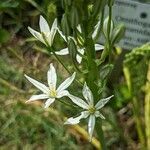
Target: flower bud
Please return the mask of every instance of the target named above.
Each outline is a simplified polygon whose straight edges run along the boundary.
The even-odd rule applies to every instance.
[[[105,0],[95,0],[93,7],[93,16],[97,16],[102,9],[104,8],[107,3],[107,1]]]
[[[123,36],[124,36],[125,32],[125,26],[122,24],[117,27],[116,28],[114,31],[114,33],[112,39],[112,43],[114,44],[120,41]]]
[[[75,28],[79,23],[79,15],[78,11],[76,7],[72,7],[71,13],[71,17],[70,21],[71,19],[71,24],[72,28]]]
[[[74,37],[69,37],[69,41],[68,45],[69,53],[70,54],[72,59],[75,60],[76,60],[77,49],[76,42],[73,38]]]
[[[112,70],[113,69],[113,65],[112,64],[108,64],[104,66],[101,68],[100,74],[100,78],[101,80],[105,80]]]
[[[105,37],[109,38],[107,37],[108,33],[108,29],[109,17],[107,17],[104,21],[103,28],[103,30]],[[110,31],[109,36],[111,37],[113,31],[114,25],[112,20],[111,19]]]
[[[62,30],[66,37],[68,37],[70,34],[70,29],[68,20],[66,14],[64,14],[62,18],[61,23]]]

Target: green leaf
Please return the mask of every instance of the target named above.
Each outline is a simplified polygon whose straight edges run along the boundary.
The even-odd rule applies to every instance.
[[[62,18],[61,23],[62,30],[66,37],[67,35],[67,38],[70,34],[70,28],[67,16],[66,15],[65,13]]]

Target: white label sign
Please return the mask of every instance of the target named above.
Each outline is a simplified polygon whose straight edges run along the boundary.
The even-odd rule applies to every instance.
[[[145,4],[137,2],[130,0],[115,0],[115,3],[113,7],[113,19],[117,25],[119,23],[124,23],[126,30],[125,37],[121,40],[119,44],[122,48],[127,49],[131,49],[135,47],[139,46],[146,43],[150,41],[150,4]]]

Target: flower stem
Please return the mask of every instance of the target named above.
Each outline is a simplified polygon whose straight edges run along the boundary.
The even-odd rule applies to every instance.
[[[56,99],[63,104],[67,105],[67,106],[76,108],[78,107],[73,104],[70,104],[60,99]]]
[[[55,52],[52,52],[61,65],[62,65],[69,74],[71,74],[71,73],[68,69],[63,63],[59,57],[57,56]]]
[[[60,64],[61,64],[68,73],[69,74],[71,75],[71,72],[69,70],[64,64],[54,51],[54,49],[53,51],[51,47],[46,48],[48,49],[48,52],[52,53]],[[81,82],[76,79],[75,80],[78,84],[83,85]]]
[[[67,72],[71,75],[71,73],[61,60],[56,54],[55,52],[52,52],[61,65],[64,67]],[[78,84],[83,85],[79,80],[75,79],[75,80]]]

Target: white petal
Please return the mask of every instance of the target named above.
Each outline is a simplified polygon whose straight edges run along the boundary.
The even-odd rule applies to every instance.
[[[39,27],[40,25],[40,31],[47,34],[50,33],[50,29],[48,24],[46,20],[44,20],[46,19],[42,17],[44,16],[40,16]]]
[[[86,82],[83,87],[82,93],[83,93],[84,98],[85,98],[89,105],[93,105],[93,96],[91,91],[87,85]]]
[[[59,51],[54,52],[58,55],[65,55],[69,54],[69,52],[68,48],[65,48]]]
[[[104,46],[99,44],[95,44],[95,50],[98,51],[105,49],[104,48]]]
[[[84,109],[88,109],[89,107],[87,103],[85,102],[80,98],[70,94],[70,95],[67,96],[72,100],[73,104],[74,103],[80,107]]]
[[[77,54],[76,57],[77,62],[80,64],[82,61],[82,57],[81,56]],[[83,49],[77,49],[79,50],[77,51],[83,55],[84,55],[84,49],[82,48]]]
[[[67,40],[65,36],[63,35],[62,31],[59,30],[59,28],[58,28],[58,32],[64,40],[65,41],[67,42]]]
[[[40,41],[45,44],[46,44],[44,40],[43,39],[42,35],[38,32],[29,27],[28,28],[28,29],[33,36]]]
[[[76,75],[75,71],[72,76],[68,78],[62,83],[60,84],[57,90],[57,92],[63,91],[64,90],[68,88],[73,81]]]
[[[57,98],[61,98],[62,97],[70,95],[68,94],[70,93],[66,90],[62,90],[64,91],[59,91],[61,92],[57,93]]]
[[[81,115],[77,117],[74,118],[72,117],[68,119],[67,120],[64,124],[72,124],[70,125],[78,124],[82,118],[87,118],[89,115],[88,111],[85,111],[81,112]]]
[[[52,90],[55,90],[56,88],[57,76],[56,71],[52,63],[50,65],[49,71],[48,69],[47,76],[48,84],[51,90],[52,87]]]
[[[80,64],[82,61],[82,57],[81,56],[77,54],[76,57],[77,62]]]
[[[49,98],[45,103],[45,107],[43,108],[48,108],[55,100],[55,98]]]
[[[96,116],[94,117],[100,117],[101,119],[105,119],[105,117],[98,111],[96,111],[94,115]]]
[[[99,100],[97,104],[96,103],[95,107],[97,110],[102,108],[114,95],[110,96],[106,98]]]
[[[26,78],[35,86],[42,91],[44,92],[42,93],[48,94],[49,92],[49,88],[43,84],[34,79],[30,78],[29,76],[25,75]]]
[[[48,95],[44,94],[39,94],[41,95],[35,95],[31,96],[31,98],[27,101],[25,102],[29,102],[39,100],[48,98]]]
[[[82,54],[83,56],[84,52],[84,48],[80,49],[78,49],[78,52]]]
[[[90,138],[89,138],[91,142],[92,138],[92,137],[95,125],[95,116],[94,115],[90,115],[88,125],[88,131]]]
[[[53,43],[53,42],[57,29],[57,19],[55,19],[52,25],[50,33],[48,37],[48,40],[51,47]]]
[[[57,20],[56,17],[52,25],[51,30],[51,36],[55,35],[57,28]]]
[[[97,35],[100,24],[100,21],[98,21],[98,22],[94,28],[94,31],[92,35],[92,38],[95,39]]]
[[[77,28],[80,33],[82,32],[81,29],[81,27],[79,23],[77,27]]]

